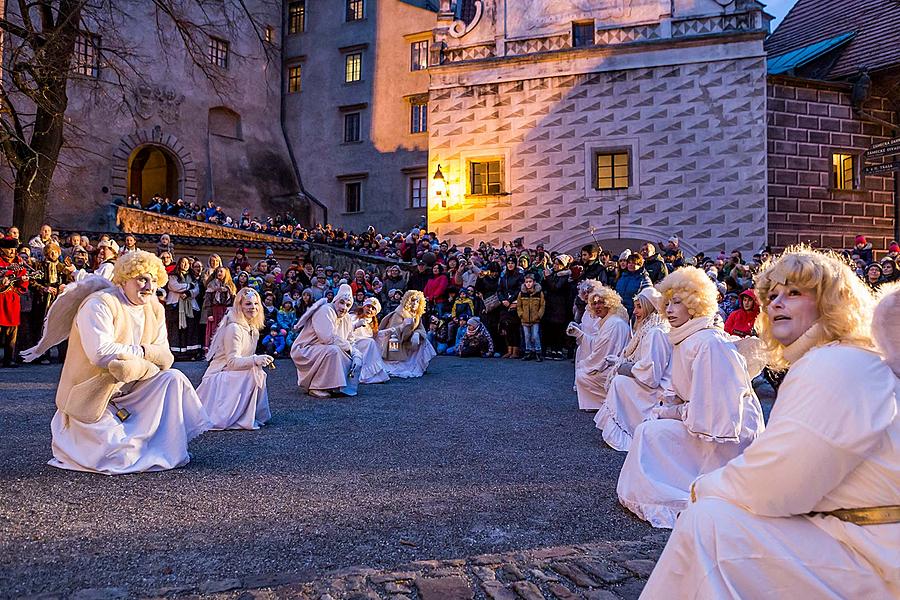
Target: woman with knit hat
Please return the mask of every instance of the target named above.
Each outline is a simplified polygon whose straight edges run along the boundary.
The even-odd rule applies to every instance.
[[[358,349],[361,357],[360,383],[364,384],[385,382],[389,380],[389,376],[382,358],[382,352],[378,341],[379,327],[377,316],[381,311],[381,303],[377,298],[371,297],[365,300],[355,313],[353,323],[353,327],[350,337],[351,344]]]
[[[717,323],[717,290],[709,277],[701,270],[694,267],[683,267],[668,275],[657,287],[666,301],[666,316],[670,325],[669,338],[674,347],[671,371],[672,390],[652,412],[658,419],[644,421],[637,427],[618,481],[617,492],[621,504],[655,527],[672,528],[678,513],[688,504],[690,483],[698,476],[718,468],[739,455],[764,429],[762,410],[753,389],[745,360]]]
[[[575,386],[580,410],[599,410],[606,399],[608,374],[617,356],[622,352],[629,340],[631,332],[627,314],[617,293],[609,288],[602,286],[588,294],[587,310],[596,320],[596,333],[589,337],[577,323],[570,323],[566,333],[588,348],[588,353],[579,364],[575,372]]]
[[[652,409],[658,405],[671,385],[671,367],[672,343],[668,338],[669,324],[660,313],[663,303],[662,295],[652,286],[640,291],[634,302],[635,325],[632,337],[610,371],[607,398],[595,417],[596,427],[602,431],[604,441],[615,450],[627,451],[638,425],[652,416]]]
[[[840,257],[801,247],[789,250],[759,274],[755,283],[763,309],[758,325],[773,367],[789,367],[766,429],[744,453],[721,468],[696,478],[690,487],[690,497],[642,594],[647,598],[671,597],[673,590],[689,598],[849,598],[884,599],[900,597],[900,431],[897,400],[900,383],[900,288],[891,287],[873,310],[873,295]]]
[[[551,269],[545,269],[543,288],[545,295],[545,310],[541,325],[545,342],[544,347],[548,359],[561,360],[565,358],[564,348],[568,345],[565,334],[567,325],[572,319],[572,307],[574,299],[574,293],[569,266],[572,261],[572,257],[566,254],[559,254],[553,260]]]

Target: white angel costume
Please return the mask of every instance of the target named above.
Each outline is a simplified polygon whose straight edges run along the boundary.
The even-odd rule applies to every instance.
[[[207,357],[210,362],[197,392],[215,430],[236,429],[257,429],[271,418],[266,383],[267,375],[260,363],[260,356],[254,354],[260,334],[256,329],[236,318],[233,306],[227,312],[211,341]]]
[[[387,340],[383,341],[382,348],[385,367],[390,376],[404,378],[414,378],[423,376],[431,360],[438,354],[427,338],[426,332],[420,314],[414,313],[409,308],[409,299],[407,295],[414,292],[408,291],[402,300],[401,305],[383,319],[380,325],[380,329],[390,336],[396,336],[398,343],[398,349],[391,349]],[[424,304],[425,300],[419,291],[419,303]]]
[[[334,304],[344,299],[353,299],[350,285],[342,284],[332,303],[323,298],[317,301],[305,312],[295,326],[299,333],[291,348],[291,355],[298,372],[298,386],[307,392],[314,390],[323,392],[340,390],[348,384],[347,376],[351,367],[351,355],[353,351],[349,338],[352,328],[352,321],[349,312],[339,316]]]
[[[637,426],[651,416],[652,409],[660,404],[666,391],[671,389],[671,360],[673,348],[668,336],[669,325],[659,313],[653,313],[641,322],[610,374],[606,400],[594,419],[597,428],[601,430],[604,441],[615,450],[627,452]]]
[[[744,360],[723,330],[715,326],[712,317],[696,317],[681,326],[670,330],[669,336],[674,347],[671,372],[673,394],[668,394],[677,404],[669,403],[653,410],[659,419],[645,421],[637,426],[618,480],[617,493],[621,504],[655,527],[672,528],[678,514],[688,503],[690,485],[696,477],[720,467],[741,454],[764,429],[762,410],[751,383]]]
[[[45,346],[49,347],[68,337],[70,341],[56,396],[57,411],[51,422],[53,459],[48,464],[60,468],[113,475],[176,468],[189,463],[188,441],[210,428],[207,415],[189,380],[179,371],[171,368],[173,358],[169,348],[163,308],[155,299],[147,305],[132,305],[121,288],[95,275],[68,287],[48,314],[45,334],[37,346],[22,354],[28,360],[41,355]],[[72,323],[68,335],[58,333],[66,322]],[[126,416],[122,421],[117,414]]]
[[[618,356],[623,350],[631,337],[631,329],[625,309],[621,308],[618,312],[610,312],[604,317],[596,322],[596,333],[590,335],[577,326],[570,329],[580,346],[586,345],[587,353],[575,369],[575,386],[580,410],[596,410],[602,408],[607,392],[606,385],[609,372],[614,363],[606,360],[610,356]]]
[[[359,351],[361,363],[360,377],[359,382],[363,384],[387,382],[390,378],[383,360],[381,347],[372,328],[372,321],[378,317],[354,317],[350,339],[351,344]],[[374,307],[376,316],[381,310],[380,302],[374,298],[367,298],[362,306],[370,305]]]

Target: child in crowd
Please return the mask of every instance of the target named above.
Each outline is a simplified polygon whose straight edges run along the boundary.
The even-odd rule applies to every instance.
[[[268,354],[276,357],[283,356],[287,346],[286,331],[277,327],[277,325],[272,325],[267,336],[263,338],[262,343],[263,347]]]
[[[276,318],[276,323],[278,327],[287,331],[291,332],[298,319],[294,310],[293,304],[289,299],[283,302],[281,310],[278,311]]]
[[[278,309],[275,305],[274,295],[269,294],[264,296],[263,307],[265,326],[269,327],[276,323]]]
[[[491,336],[485,325],[481,321],[479,317],[471,317],[467,322],[465,333],[457,348],[458,355],[462,357],[490,357],[494,355],[494,348]]]
[[[436,316],[432,316],[430,320],[429,327],[426,337],[439,354],[444,354],[448,347],[448,327],[446,321]]]
[[[461,342],[467,331],[467,323],[469,316],[463,315],[453,320],[451,327],[448,327],[448,344],[450,339],[454,340],[453,345],[447,348],[445,354],[450,355],[457,355],[459,354],[458,350]]]
[[[451,313],[454,318],[475,316],[475,307],[474,303],[469,296],[469,291],[464,288],[459,290],[458,297],[453,304]]]
[[[523,357],[525,361],[534,360],[543,361],[540,335],[540,322],[545,310],[545,299],[540,285],[536,282],[534,273],[526,273],[516,301],[516,309],[522,325],[525,353]]]

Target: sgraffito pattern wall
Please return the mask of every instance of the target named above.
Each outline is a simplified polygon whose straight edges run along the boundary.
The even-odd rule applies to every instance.
[[[429,206],[429,227],[453,242],[470,245],[482,240],[502,241],[524,236],[527,243],[568,250],[592,238],[633,237],[658,241],[675,234],[698,250],[758,249],[765,243],[767,230],[766,109],[765,60],[758,57],[514,81],[487,85],[431,89],[430,102],[430,172],[440,163],[452,191],[445,205],[432,196]],[[627,191],[602,192],[593,189],[592,150],[615,147],[632,149],[632,184]],[[506,162],[505,195],[482,197],[465,196],[466,159],[473,154],[505,156]]]

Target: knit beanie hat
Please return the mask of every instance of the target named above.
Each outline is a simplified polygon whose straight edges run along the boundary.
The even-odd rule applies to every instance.
[[[862,235],[858,235],[855,239],[855,243],[857,244],[861,244],[865,245],[867,242],[866,237]]]

